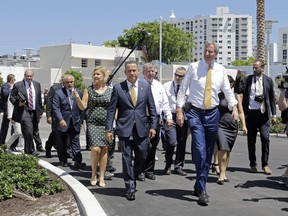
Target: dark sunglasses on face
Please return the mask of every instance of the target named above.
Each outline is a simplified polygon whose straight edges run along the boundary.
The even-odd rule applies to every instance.
[[[175,75],[174,73],[175,77],[177,77],[181,78],[185,76],[186,75],[180,75],[175,73]]]

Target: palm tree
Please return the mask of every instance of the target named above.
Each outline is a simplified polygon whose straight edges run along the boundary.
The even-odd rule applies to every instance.
[[[257,58],[262,60],[265,61],[265,0],[256,0],[257,2],[257,23]]]

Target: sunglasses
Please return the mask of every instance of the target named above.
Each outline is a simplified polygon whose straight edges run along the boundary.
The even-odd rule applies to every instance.
[[[176,73],[174,74],[176,78],[177,77],[181,78],[185,76],[186,75],[180,75]]]

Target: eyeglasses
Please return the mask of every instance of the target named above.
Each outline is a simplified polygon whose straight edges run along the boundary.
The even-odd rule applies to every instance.
[[[175,75],[174,73],[175,77],[183,78],[185,75],[180,75],[175,73]]]

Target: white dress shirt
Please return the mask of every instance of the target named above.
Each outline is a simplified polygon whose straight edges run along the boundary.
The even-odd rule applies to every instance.
[[[252,110],[258,110],[260,109],[264,114],[265,110],[264,102],[260,103],[256,101],[255,100],[255,96],[258,95],[263,95],[263,76],[254,76],[252,80],[251,89],[249,99],[249,109]]]
[[[152,95],[153,93],[154,102],[156,107],[157,115],[161,115],[162,112],[162,110],[167,119],[172,119],[172,114],[170,110],[168,99],[164,88],[162,84],[158,81],[154,79],[150,85],[151,85]]]
[[[208,64],[203,60],[197,62],[191,63],[188,68],[187,72],[182,82],[180,89],[178,93],[177,103],[177,107],[183,107],[185,100],[185,93],[189,87],[189,95],[187,101],[191,103],[192,105],[201,109],[206,109],[204,105],[204,96],[206,80],[206,77],[208,69]],[[218,93],[222,90],[229,103],[228,106],[231,111],[232,107],[238,103],[235,97],[233,92],[230,87],[230,85],[224,66],[223,66],[215,62],[211,64],[212,70],[212,98],[211,109],[219,105],[219,100]]]
[[[176,113],[176,109],[177,95],[177,85],[175,81],[170,81],[165,83],[164,82],[163,86],[165,90],[166,94],[168,98],[170,109],[172,113]],[[186,98],[189,93],[189,89],[187,89],[186,94]]]

